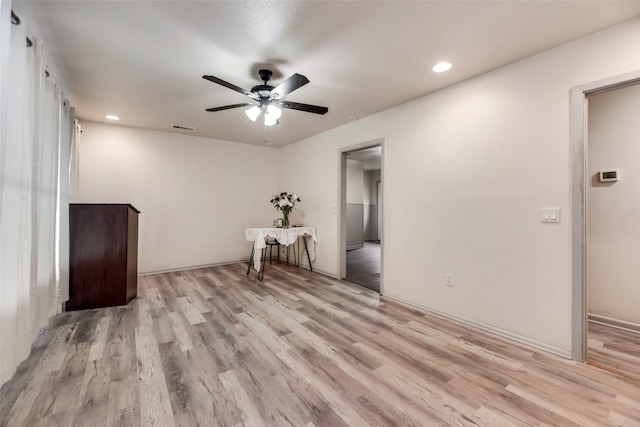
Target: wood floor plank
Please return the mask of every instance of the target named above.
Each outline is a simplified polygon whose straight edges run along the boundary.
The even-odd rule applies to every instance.
[[[200,313],[206,313],[211,311],[211,307],[205,303],[206,299],[202,297],[200,292],[195,289],[193,284],[187,277],[183,276],[178,276],[175,281],[175,285],[179,287],[186,298],[190,304],[197,308]]]
[[[176,338],[182,351],[186,351],[193,348],[193,344],[189,333],[181,315],[171,311],[168,315],[170,324]]]
[[[267,346],[272,351],[276,353],[287,350],[290,348],[286,341],[282,340],[278,334],[270,328],[257,317],[249,313],[241,313],[237,315],[238,319],[257,335]]]
[[[149,302],[150,308],[157,308],[165,306],[165,302],[160,292],[157,287],[148,287],[145,291],[144,296]]]
[[[587,360],[595,365],[610,369],[640,380],[640,333],[635,331],[620,328],[600,323],[588,321],[588,339]]]
[[[120,381],[112,381],[108,401],[106,424],[108,426],[135,426],[140,425],[139,403],[138,392],[138,382],[134,377],[129,379]]]
[[[250,427],[258,427],[266,424],[257,405],[243,386],[240,381],[236,370],[230,370],[218,375],[224,387],[231,397],[235,402],[237,407],[240,408],[245,426]]]
[[[524,399],[525,399],[542,408],[563,417],[579,426],[586,427],[598,426],[600,424],[591,419],[573,411],[567,410],[553,401],[547,400],[521,388],[510,384],[506,389],[510,392]]]
[[[279,282],[272,282],[266,281],[268,282],[263,282],[263,286],[268,288],[272,292],[280,298],[288,300],[295,303],[300,301],[300,297],[288,291],[285,287],[281,286]]]
[[[63,362],[67,352],[69,343],[78,328],[78,322],[73,322],[62,326],[55,331],[46,349],[40,358],[39,363],[33,368],[33,374],[26,386],[20,394],[11,408],[9,412],[9,418],[17,425],[23,425],[31,414],[32,407],[37,404],[37,397],[47,390],[46,381],[51,379],[49,373],[60,368]]]
[[[184,353],[184,366],[188,376],[186,380],[189,386],[191,399],[190,405],[182,409],[177,408],[173,411],[177,414],[176,422],[180,425],[194,425],[178,422],[180,419],[198,421],[197,425],[214,425],[227,426],[234,425],[241,421],[241,413],[224,388],[219,378],[219,374],[223,372],[212,357],[208,349],[196,345],[194,348]]]
[[[282,379],[290,391],[289,396],[294,395],[301,404],[301,408],[308,417],[312,419],[311,424],[318,426],[327,426],[344,427],[348,425],[344,421],[327,402],[323,400],[315,388],[306,380],[293,372],[282,375]]]
[[[476,411],[475,416],[478,420],[479,424],[495,426],[496,427],[516,427],[517,425],[502,416],[498,413],[489,409],[483,406]]]
[[[189,297],[182,296],[177,299],[180,309],[184,315],[187,320],[189,324],[194,325],[201,323],[205,323],[206,321],[202,315],[202,313],[193,302]]]
[[[47,413],[42,415],[47,416],[54,415],[60,413],[67,412],[71,415],[75,411],[79,395],[84,379],[85,371],[89,362],[89,354],[92,347],[91,343],[85,342],[70,347],[62,367],[53,378],[56,383],[56,394],[52,396],[54,400]]]
[[[327,315],[334,316],[341,318],[349,318],[350,314],[338,308],[327,302],[308,293],[304,292],[301,292],[297,295],[302,299],[314,306],[316,309],[324,311]]]
[[[137,357],[135,351],[131,351],[135,348],[135,331],[137,324],[137,314],[136,309],[137,305],[131,304],[125,308],[120,308],[112,309],[109,313],[111,318],[110,327],[105,348],[105,352],[104,356],[111,364],[111,371],[112,381],[116,382],[121,381],[127,381],[133,378],[137,380]]]
[[[166,381],[163,374],[163,375],[141,379],[138,383],[138,393],[140,404],[140,426],[154,426],[171,427],[175,425],[175,421],[168,396]]]
[[[168,313],[166,307],[160,307],[155,309],[151,309],[153,324],[154,334],[158,343],[163,343],[175,341],[176,339],[175,333]]]
[[[183,279],[189,284],[187,285],[191,287],[192,291],[197,292],[200,298],[204,299],[208,299],[212,297],[211,293],[207,289],[205,286],[201,285],[196,274],[194,274],[194,270],[191,271],[187,271],[183,272]]]
[[[438,418],[448,425],[465,426],[476,426],[477,424],[473,419],[476,409],[451,396],[438,387],[431,386],[422,386],[417,384],[411,380],[411,376],[395,367],[383,366],[375,370],[374,374],[384,382],[397,390],[403,390],[403,393],[407,395],[410,401],[417,402],[419,406],[426,409],[433,416]]]
[[[153,327],[153,321],[151,313],[151,305],[149,301],[142,298],[138,298],[131,303],[137,307],[138,321],[137,326],[143,327],[144,326],[149,327]]]
[[[311,367],[303,361],[293,356],[288,352],[282,352],[277,355],[282,359],[284,363],[302,378],[305,378],[327,403],[342,419],[348,426],[367,426],[370,424],[362,418],[348,396],[332,387],[330,383],[323,381],[321,377],[316,376]]]
[[[111,316],[105,316],[100,318],[96,327],[95,334],[95,339],[91,347],[89,358],[90,361],[98,360],[103,358],[104,351],[108,334],[109,328],[111,321]]]
[[[102,424],[107,417],[111,383],[112,383],[110,364],[104,360],[89,361],[85,370],[83,380],[77,396],[77,403],[73,425],[88,424]]]
[[[93,425],[122,426],[332,426],[559,426],[640,426],[640,382],[590,365],[564,359],[390,300],[369,289],[278,262],[268,265],[261,283],[254,274],[246,275],[247,263],[140,276],[138,297],[127,306],[63,313],[52,318],[34,344],[32,353],[9,382],[0,389],[0,427]],[[589,344],[589,352],[601,352],[634,368],[638,365],[637,353],[626,351],[637,337],[626,338],[619,330],[605,335],[599,329]]]

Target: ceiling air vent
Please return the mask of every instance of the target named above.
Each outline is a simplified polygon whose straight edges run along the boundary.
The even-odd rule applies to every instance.
[[[171,126],[175,129],[188,131],[192,132],[195,131],[195,128],[187,126],[177,125],[175,125]]]

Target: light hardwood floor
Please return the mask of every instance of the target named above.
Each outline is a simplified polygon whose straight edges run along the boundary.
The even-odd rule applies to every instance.
[[[245,274],[246,263],[140,277],[138,298],[126,307],[65,313],[53,318],[34,346],[32,354],[0,392],[2,426],[203,425],[240,426],[440,426],[519,426],[542,425],[569,426],[640,425],[640,384],[589,365],[565,360],[388,301],[373,291],[293,267],[275,264],[267,269],[263,283]]]
[[[588,324],[588,362],[605,369],[609,369],[637,380],[640,381],[640,333],[622,329],[590,321]]]

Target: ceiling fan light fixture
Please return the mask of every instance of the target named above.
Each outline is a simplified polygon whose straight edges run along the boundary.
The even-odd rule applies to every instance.
[[[264,121],[264,125],[267,126],[273,126],[279,123],[278,120],[271,117],[267,114],[265,114]]]
[[[250,108],[244,111],[246,115],[251,121],[255,122],[260,114],[262,112],[261,111],[260,107],[254,105]]]
[[[265,115],[270,117],[270,119],[277,120],[281,117],[282,113],[282,110],[276,106],[272,104],[271,104],[267,107]]]

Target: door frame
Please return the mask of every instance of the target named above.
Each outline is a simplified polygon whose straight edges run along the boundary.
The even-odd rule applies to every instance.
[[[384,200],[384,191],[385,151],[384,138],[377,138],[368,141],[352,145],[341,147],[338,150],[339,181],[338,182],[339,189],[338,194],[338,218],[337,239],[339,248],[338,255],[338,279],[346,279],[346,167],[347,155],[351,152],[373,147],[381,146],[381,191],[383,195],[382,199]],[[379,230],[381,263],[380,291],[380,295],[383,295],[384,289],[384,239]],[[382,214],[379,220],[382,224],[384,220],[384,205],[381,210]]]
[[[587,225],[587,200],[588,176],[587,171],[588,149],[588,96],[640,83],[640,70],[573,87],[570,92],[570,142],[571,216],[572,220],[571,229],[571,285],[572,289],[571,316],[571,357],[575,360],[585,362],[587,355],[587,277],[586,273]]]
[[[381,223],[383,198],[382,197],[382,180],[380,179],[376,181],[376,210],[377,208],[376,217],[376,240],[381,241],[381,237],[383,227]]]

